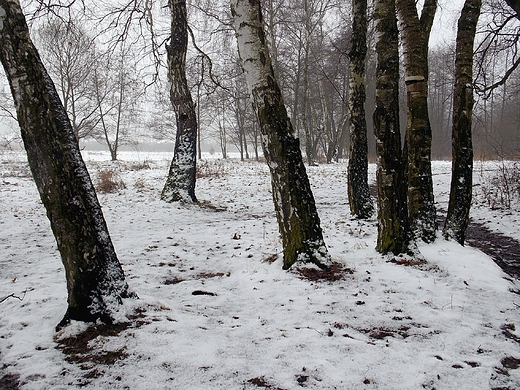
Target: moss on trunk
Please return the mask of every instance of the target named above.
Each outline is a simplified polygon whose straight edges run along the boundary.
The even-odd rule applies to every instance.
[[[374,16],[377,36],[376,45],[377,58],[376,81],[376,107],[374,113],[374,129],[376,140],[376,151],[378,159],[377,169],[378,207],[378,237],[376,249],[383,254],[391,252],[397,254],[408,252],[410,239],[407,212],[406,182],[404,176],[404,166],[402,158],[401,139],[399,124],[399,98],[398,94],[399,72],[398,34],[394,0],[376,0]]]
[[[473,95],[473,48],[477,24],[480,13],[481,0],[466,0],[458,24],[455,66],[455,77],[453,105],[452,150],[452,176],[448,212],[443,231],[444,236],[448,239],[454,239],[463,246],[469,219],[469,214],[471,205],[472,195],[473,154],[472,139],[472,116],[474,100]]]
[[[297,261],[314,263],[323,268],[330,259],[324,241],[314,199],[301,154],[299,142],[294,136],[293,128],[286,111],[281,92],[275,77],[268,52],[259,0],[233,0],[231,4],[239,51],[248,86],[251,91],[254,105],[260,125],[264,155],[270,169],[274,203],[284,252],[284,269],[288,269]]]
[[[348,103],[350,122],[350,147],[347,185],[350,210],[352,215],[358,218],[367,218],[371,216],[374,210],[368,187],[368,151],[367,130],[365,114],[366,87],[365,82],[365,65],[367,49],[366,35],[367,31],[367,0],[353,0],[353,7],[352,46],[349,53],[350,67],[349,90],[349,99]]]

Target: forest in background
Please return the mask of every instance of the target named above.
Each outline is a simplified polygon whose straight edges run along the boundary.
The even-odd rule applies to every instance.
[[[94,140],[112,151],[115,158],[120,147],[139,149],[140,145],[175,141],[175,115],[168,97],[167,67],[164,43],[169,39],[169,10],[160,2],[130,2],[124,6],[114,1],[94,11],[84,3],[75,2],[52,12],[33,3],[27,7],[33,39],[56,86],[81,144],[90,146]],[[347,157],[349,148],[348,109],[349,79],[349,59],[352,31],[351,3],[325,0],[285,1],[267,0],[262,3],[271,58],[294,129],[308,161],[330,162]],[[261,155],[260,134],[238,57],[228,1],[213,2],[198,0],[187,3],[191,39],[188,46],[186,73],[199,120],[198,139],[199,150],[219,152],[226,158],[229,149],[238,150],[243,158],[257,158]],[[517,159],[519,147],[518,130],[520,120],[520,75],[517,69],[519,24],[512,11],[500,1],[484,1],[477,32],[475,50],[475,101],[473,127],[475,159]],[[432,132],[432,159],[449,159],[451,155],[451,128],[453,95],[455,44],[454,33],[446,34],[454,39],[447,40],[438,31],[429,48],[429,107]],[[367,65],[367,117],[369,157],[375,159],[375,142],[372,129],[372,113],[374,109],[376,60],[373,20],[369,17]],[[1,133],[0,146],[13,148],[20,140],[7,79],[2,75],[0,79],[0,122],[11,130]],[[454,4],[441,4],[436,19],[460,12]],[[406,125],[404,73],[401,94],[401,127]],[[454,25],[458,15],[453,15]]]

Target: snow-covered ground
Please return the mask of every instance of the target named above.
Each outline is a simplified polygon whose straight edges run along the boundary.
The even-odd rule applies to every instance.
[[[272,202],[266,164],[208,157],[200,162],[202,175],[197,182],[197,196],[204,206],[167,204],[158,200],[169,164],[170,154],[123,153],[121,162],[109,163],[107,154],[90,152],[83,155],[95,182],[99,170],[116,170],[127,187],[115,194],[98,194],[117,252],[131,287],[141,299],[124,302],[129,313],[142,313],[132,326],[112,331],[99,329],[97,337],[80,334],[87,326],[76,322],[57,334],[54,329],[66,310],[66,288],[63,268],[35,186],[21,152],[0,154],[0,299],[9,297],[0,303],[0,379],[0,388],[17,379],[21,389],[67,389],[81,386],[88,389],[291,389],[303,387],[315,389],[520,389],[520,309],[519,283],[509,279],[491,259],[477,250],[440,239],[434,244],[419,246],[428,263],[415,266],[398,265],[374,251],[377,231],[375,219],[362,221],[352,220],[347,205],[345,164],[323,165],[308,168],[328,248],[334,260],[355,271],[336,282],[315,282],[281,269],[281,248]],[[516,212],[500,211],[477,205],[472,215],[497,230],[520,239]],[[450,163],[434,163],[435,191],[439,209],[446,209],[450,177]],[[493,171],[494,163],[476,164],[475,182],[483,179],[480,171]],[[214,295],[192,295],[197,289]]]

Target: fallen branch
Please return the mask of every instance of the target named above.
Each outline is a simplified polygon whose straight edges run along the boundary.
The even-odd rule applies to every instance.
[[[23,300],[25,297],[27,290],[24,290],[23,292],[23,296],[21,297],[18,296],[13,293],[4,297],[0,299],[0,303],[2,303],[8,299],[11,298],[15,298],[21,301],[23,301]]]

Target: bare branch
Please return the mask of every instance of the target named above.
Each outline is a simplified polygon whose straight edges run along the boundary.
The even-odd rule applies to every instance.
[[[6,296],[2,298],[0,298],[0,303],[2,303],[8,299],[11,298],[19,299],[17,300],[23,301],[25,297],[28,290],[27,289],[23,291],[22,290],[23,296],[18,296],[13,293]]]

